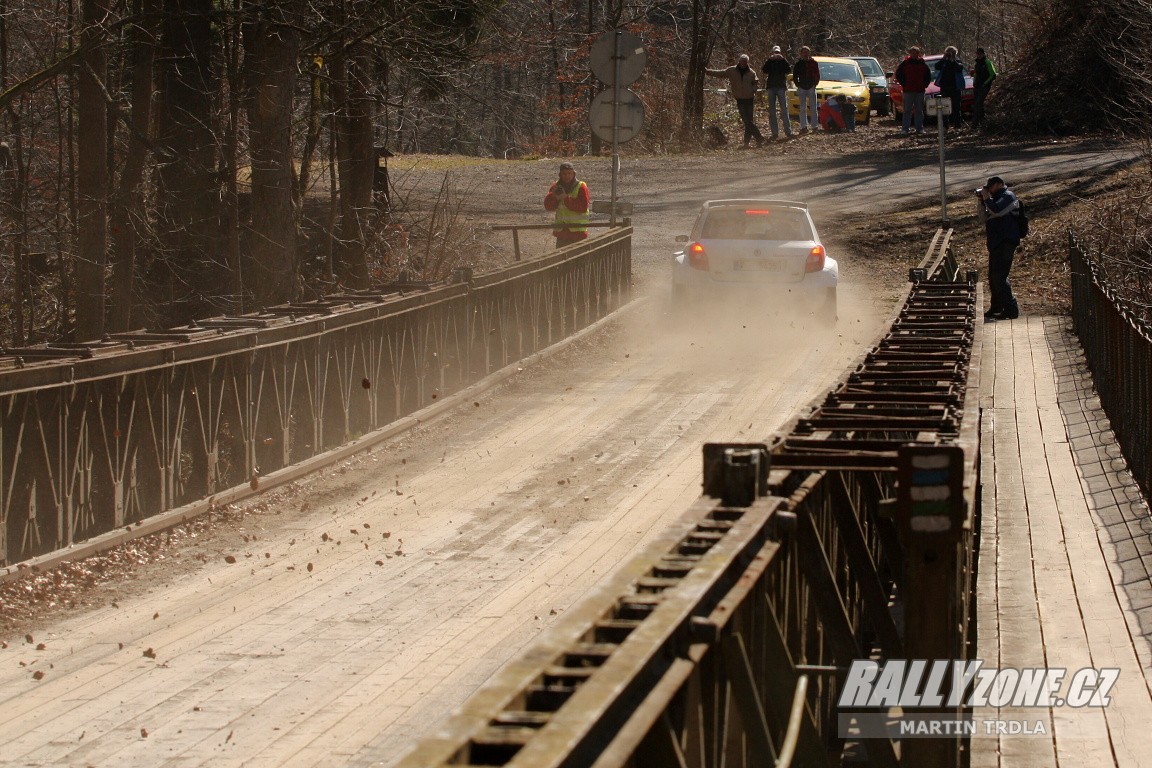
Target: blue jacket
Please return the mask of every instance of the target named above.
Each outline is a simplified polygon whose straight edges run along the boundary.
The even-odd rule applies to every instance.
[[[1013,192],[1007,188],[1003,188],[983,204],[986,214],[986,235],[988,248],[992,249],[1006,242],[1018,244],[1021,239],[1018,221],[1015,211],[1019,208],[1019,201]]]
[[[949,96],[958,95],[963,91],[965,84],[965,74],[963,66],[955,59],[950,60],[945,58],[937,61],[935,67],[937,72],[936,81],[942,95]]]

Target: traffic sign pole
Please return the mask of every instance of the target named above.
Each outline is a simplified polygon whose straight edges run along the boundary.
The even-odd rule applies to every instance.
[[[614,46],[613,98],[612,157],[611,182],[611,199],[612,207],[610,217],[610,227],[616,227],[616,210],[618,171],[619,167],[619,117],[621,66],[622,57],[621,52],[622,30],[615,30]]]
[[[620,164],[619,145],[633,138],[641,129],[643,122],[643,105],[633,92],[625,87],[640,77],[647,61],[642,41],[625,31],[618,29],[600,36],[592,45],[590,63],[594,74],[609,87],[594,98],[590,110],[589,118],[593,132],[603,140],[611,140],[612,150],[610,226],[615,226],[618,214],[617,189]],[[604,122],[610,119],[610,126]]]
[[[937,119],[938,133],[941,213],[942,225],[947,226],[949,221],[947,209],[945,160],[945,116],[952,114],[952,102],[950,98],[936,94],[925,98],[925,111],[929,116],[935,115]]]

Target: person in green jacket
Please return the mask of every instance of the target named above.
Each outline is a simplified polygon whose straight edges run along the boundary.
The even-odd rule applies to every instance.
[[[972,125],[974,129],[983,122],[985,115],[985,99],[990,89],[991,84],[996,77],[997,73],[992,61],[986,57],[984,49],[979,46],[976,50],[976,56],[971,73],[973,78],[974,94],[973,117]]]

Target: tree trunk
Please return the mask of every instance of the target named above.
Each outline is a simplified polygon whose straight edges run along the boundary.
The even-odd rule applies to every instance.
[[[564,54],[560,49],[561,43],[554,5],[549,4],[547,18],[547,32],[551,70],[549,78],[553,84],[555,91],[554,110],[561,113],[567,108],[566,91],[566,85],[562,79],[562,66],[561,61]],[[570,140],[572,135],[572,128],[568,125],[562,125],[559,131],[559,139],[564,142]]]
[[[106,0],[82,0],[81,10],[82,20],[81,45],[88,47],[81,60],[79,79],[78,110],[78,233],[76,273],[76,341],[99,340],[104,335],[105,271],[107,249],[108,173],[107,109],[104,94],[104,84],[107,77],[107,48],[101,44],[101,26],[108,11]]]
[[[222,190],[220,259],[227,265],[229,294],[228,305],[233,312],[244,312],[251,292],[247,286],[241,242],[241,199],[239,189],[239,179],[241,163],[241,114],[243,110],[241,62],[243,48],[241,25],[235,24],[229,28],[229,37],[224,47],[225,75],[228,85],[226,91],[217,93],[218,102],[217,111],[222,117],[224,136],[220,149],[220,174]],[[243,0],[232,0],[232,9],[238,16],[243,5]]]
[[[0,345],[22,345],[24,341],[22,308],[21,279],[22,248],[18,218],[22,216],[21,193],[23,186],[21,167],[20,139],[21,133],[19,115],[9,106],[11,117],[7,130],[14,140],[12,146],[5,142],[0,145],[0,248],[4,249],[0,256],[1,265],[5,254],[9,254],[11,261],[11,285],[4,284],[0,286],[11,291],[10,298],[0,293],[0,300],[7,299],[8,324],[11,328],[10,338],[0,337]],[[9,32],[8,27],[9,9],[6,0],[0,0],[0,92],[9,88]]]
[[[158,0],[143,0],[136,9],[142,22],[130,32],[131,79],[131,129],[127,138],[127,148],[111,209],[112,269],[112,299],[108,314],[108,326],[114,332],[127,331],[132,327],[137,267],[137,243],[143,238],[143,206],[142,183],[149,150],[142,138],[150,138],[154,84],[155,34],[156,23],[152,20],[158,10]]]
[[[157,320],[165,324],[182,324],[213,313],[213,300],[229,282],[225,265],[219,258],[219,186],[216,180],[217,143],[213,128],[211,91],[215,84],[211,65],[213,4],[211,0],[164,0],[164,19],[162,23],[158,149],[162,154],[158,171],[158,236],[161,250],[157,260],[159,283],[166,303],[157,308]]]
[[[10,252],[12,265],[12,297],[9,310],[12,333],[10,343],[20,347],[28,341],[25,307],[27,299],[28,274],[26,257],[28,224],[26,211],[27,165],[23,150],[22,124],[17,116],[13,114],[10,131],[14,139],[12,147],[5,146],[3,152],[5,159],[4,167],[0,175],[0,229],[6,248]]]
[[[307,194],[311,183],[312,163],[321,139],[323,100],[324,92],[322,75],[323,69],[323,59],[316,57],[309,70],[310,79],[307,129],[304,148],[301,159],[295,202],[298,210],[303,211],[304,198]]]
[[[358,43],[347,47],[347,53],[338,56],[333,68],[334,95],[336,103],[336,130],[340,193],[340,243],[337,276],[348,287],[362,290],[369,287],[366,253],[366,243],[372,212],[372,182],[377,161],[372,135],[374,102],[370,94],[371,52],[366,44]]]
[[[703,105],[704,69],[707,65],[712,46],[709,20],[706,16],[709,4],[700,0],[694,0],[689,56],[683,95],[682,119],[680,129],[681,141],[685,143],[695,143],[702,127],[703,119]]]
[[[598,0],[588,0],[587,17],[587,37],[590,42],[594,40],[597,29],[601,20],[602,14],[598,6]],[[590,153],[594,158],[601,154],[602,146],[601,139],[597,133],[590,131]],[[589,111],[596,94],[596,88],[591,88],[588,94],[588,105]]]
[[[271,5],[261,9],[261,20],[246,26],[244,35],[248,75],[247,107],[250,139],[251,171],[251,228],[248,277],[257,305],[266,306],[294,299],[298,267],[296,220],[293,202],[292,147],[291,134],[293,97],[297,58],[299,54],[299,34],[286,23],[284,5]]]

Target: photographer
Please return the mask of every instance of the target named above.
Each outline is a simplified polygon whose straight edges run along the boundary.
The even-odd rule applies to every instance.
[[[550,188],[544,200],[544,210],[555,212],[555,228],[553,232],[557,249],[587,238],[589,234],[587,224],[589,223],[590,193],[586,183],[577,179],[572,163],[565,162],[560,165],[558,180]]]
[[[976,190],[979,201],[981,220],[985,222],[987,245],[989,255],[988,278],[991,297],[989,310],[984,314],[985,321],[1016,319],[1019,315],[1018,303],[1013,295],[1009,279],[1014,253],[1021,239],[1019,224],[1014,213],[1020,206],[1016,196],[999,176],[991,176],[985,186]]]

